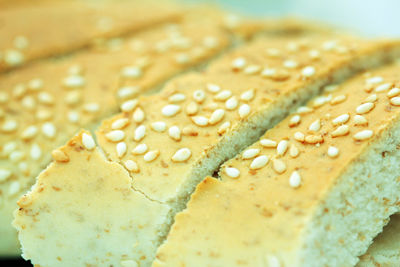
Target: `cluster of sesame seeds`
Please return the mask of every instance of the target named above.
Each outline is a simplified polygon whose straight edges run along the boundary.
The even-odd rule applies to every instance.
[[[25,50],[29,47],[29,41],[25,36],[19,35],[21,36],[16,36],[13,41],[13,47],[8,49],[7,49],[1,53],[2,55],[0,58],[0,64],[2,63],[1,61],[3,61],[6,66],[8,66],[12,67],[20,65],[25,62],[25,58],[24,51]]]

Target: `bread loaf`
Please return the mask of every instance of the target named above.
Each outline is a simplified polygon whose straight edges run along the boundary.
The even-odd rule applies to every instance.
[[[48,169],[42,172],[32,190],[19,200],[20,209],[15,212],[14,226],[18,229],[25,258],[43,266],[98,265],[148,266],[154,258],[155,248],[166,238],[175,214],[184,208],[194,188],[207,175],[211,175],[224,162],[258,139],[261,134],[313,96],[319,93],[328,83],[338,83],[361,70],[380,65],[399,56],[399,43],[387,41],[379,42],[366,41],[344,36],[314,37],[305,38],[261,38],[218,59],[205,72],[188,74],[170,81],[160,94],[126,101],[121,104],[122,113],[103,122],[96,135],[100,147],[95,149],[94,138],[82,132],[67,145],[54,153],[55,160]],[[116,206],[125,198],[133,202],[136,196],[143,205],[128,207],[114,216]],[[104,184],[108,174],[118,163],[128,171],[116,171],[116,177]],[[170,237],[159,253],[158,263],[166,261],[164,250],[168,248]],[[128,173],[131,178],[131,190],[127,189]],[[109,162],[99,155],[100,148]],[[174,248],[171,257],[180,251]],[[185,246],[185,241],[180,240],[180,245]],[[175,257],[177,263],[181,261],[180,257]],[[87,169],[81,166],[86,161]],[[116,248],[116,243],[124,244]]]

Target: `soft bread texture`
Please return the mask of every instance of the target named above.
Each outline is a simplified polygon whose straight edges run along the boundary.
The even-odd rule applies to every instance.
[[[396,214],[391,216],[390,221],[384,228],[382,233],[379,234],[374,240],[372,244],[364,255],[360,257],[360,262],[355,266],[360,267],[385,267],[400,266],[400,246],[399,242],[400,238],[400,214]]]
[[[393,213],[398,212],[400,182],[398,178],[400,153],[398,137],[400,133],[400,98],[396,88],[400,85],[398,65],[392,65],[357,76],[335,87],[329,87],[327,93],[311,101],[306,108],[300,109],[267,132],[260,141],[244,150],[242,154],[223,164],[220,170],[220,180],[208,176],[198,187],[189,202],[187,209],[177,215],[166,241],[159,249],[153,266],[354,266]]]
[[[0,71],[16,67],[33,60],[76,50],[88,46],[96,39],[116,36],[139,30],[143,28],[164,22],[171,22],[178,21],[182,16],[182,10],[173,5],[159,2],[151,2],[144,4],[137,1],[118,1],[118,5],[107,1],[98,1],[94,2],[88,1],[24,1],[21,3],[12,5],[0,9],[0,19],[2,23],[0,27]]]
[[[118,112],[118,103],[135,96],[153,91],[161,86],[168,79],[188,69],[204,63],[217,55],[231,44],[230,35],[211,21],[203,24],[200,31],[197,22],[186,20],[181,23],[165,24],[143,31],[128,38],[112,39],[104,42],[89,50],[58,59],[53,59],[38,63],[4,74],[0,78],[0,149],[0,237],[0,255],[19,253],[16,235],[10,224],[17,199],[34,183],[34,179],[38,174],[51,160],[51,150],[65,143],[81,127],[94,128],[102,119]],[[181,61],[182,56],[187,60]]]
[[[121,106],[123,113],[105,121],[97,131],[97,138],[100,146],[109,160],[120,163],[131,173],[133,189],[143,194],[147,198],[168,206],[170,210],[163,223],[155,233],[160,243],[167,234],[174,214],[184,208],[187,200],[197,184],[206,176],[217,170],[219,165],[256,140],[267,129],[272,127],[290,111],[294,111],[302,102],[319,93],[325,85],[331,82],[338,82],[363,69],[379,65],[399,55],[399,44],[392,42],[371,42],[343,36],[312,37],[308,39],[262,38],[227,55],[218,60],[203,74],[189,74],[171,81],[160,94],[126,101]],[[24,254],[33,259],[33,263],[42,265],[46,262],[54,263],[57,256],[68,261],[69,251],[59,250],[54,254],[40,255],[31,251],[34,240],[24,241],[31,238],[36,239],[35,232],[42,227],[42,222],[32,222],[27,239],[23,226],[28,215],[22,212],[16,212],[15,226],[18,230],[23,244]],[[67,227],[54,225],[61,232],[68,236],[67,243],[80,243],[82,236],[72,233]],[[94,259],[104,257],[103,245],[99,240],[98,249],[94,248],[87,256]],[[126,257],[137,259],[137,251],[145,249],[140,244]],[[76,194],[86,194],[78,183],[72,190]],[[41,198],[36,192],[28,192],[28,198]],[[122,259],[126,251],[112,254]],[[290,53],[291,64],[287,63],[286,51]],[[55,247],[54,239],[46,240]],[[59,238],[58,247],[63,246],[63,241]],[[148,251],[146,255],[154,255],[155,251]],[[62,266],[66,264],[60,260],[57,265]],[[137,239],[131,239],[132,244],[137,244]],[[81,209],[76,205],[76,212],[80,213]],[[317,49],[319,53],[308,53]],[[39,210],[35,209],[31,211],[36,214]],[[148,239],[155,240],[149,234]],[[260,66],[268,66],[265,70]]]

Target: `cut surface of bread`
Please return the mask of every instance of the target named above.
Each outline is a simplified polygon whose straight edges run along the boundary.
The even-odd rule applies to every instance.
[[[122,113],[104,121],[97,131],[97,139],[100,147],[110,161],[119,163],[128,170],[132,178],[132,188],[150,200],[167,205],[169,210],[163,224],[157,231],[159,244],[167,234],[175,213],[183,209],[194,188],[206,175],[210,175],[225,161],[256,140],[267,129],[272,127],[290,111],[294,111],[301,103],[317,94],[330,82],[340,82],[358,71],[379,65],[399,55],[399,45],[394,42],[371,42],[348,37],[329,36],[327,37],[309,37],[311,39],[261,38],[217,60],[210,69],[200,73],[188,74],[170,81],[160,94],[128,100],[121,104]],[[53,263],[61,266],[70,260],[69,250],[58,249],[56,254],[40,254],[32,247],[37,236],[35,232],[42,227],[42,222],[31,221],[29,231],[23,228],[27,214],[17,211],[14,225],[19,230],[25,257],[32,259],[33,264]],[[68,226],[54,226],[69,239],[57,238],[59,248],[82,241],[83,236],[70,232]],[[96,248],[87,253],[87,259],[103,259],[107,256],[102,248],[107,246],[98,240]],[[131,239],[132,245],[138,244],[128,257],[137,260],[137,252],[143,249],[136,239]],[[75,194],[85,194],[79,183],[70,189]],[[112,252],[114,259],[123,259],[126,251]],[[41,198],[39,193],[32,191],[27,194],[28,198]],[[41,211],[35,208],[31,211],[40,216]],[[52,207],[57,210],[57,205],[65,205],[59,201]],[[46,240],[55,246],[55,238]],[[56,257],[61,257],[64,261],[57,264]],[[76,212],[80,213],[81,209],[76,205]],[[155,237],[148,235],[151,241]],[[68,168],[74,169],[74,164]],[[112,219],[118,221],[118,216]],[[46,201],[53,201],[50,197]],[[155,251],[148,253],[154,255]]]
[[[316,98],[271,129],[255,144],[247,148],[238,156],[222,165],[220,169],[220,180],[209,177],[200,184],[189,202],[187,209],[177,215],[166,241],[159,249],[153,266],[350,266],[354,266],[393,213],[398,212],[400,183],[398,178],[400,154],[398,137],[400,133],[400,92],[399,65],[392,65],[361,74],[345,82],[329,87],[327,93]]]

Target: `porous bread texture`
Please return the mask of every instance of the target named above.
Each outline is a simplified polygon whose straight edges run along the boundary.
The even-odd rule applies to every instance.
[[[396,214],[391,216],[389,223],[384,227],[382,232],[373,240],[373,242],[368,249],[367,253],[360,257],[360,260],[356,266],[357,267],[389,267],[400,266],[400,242],[399,244],[400,236],[400,214]]]

